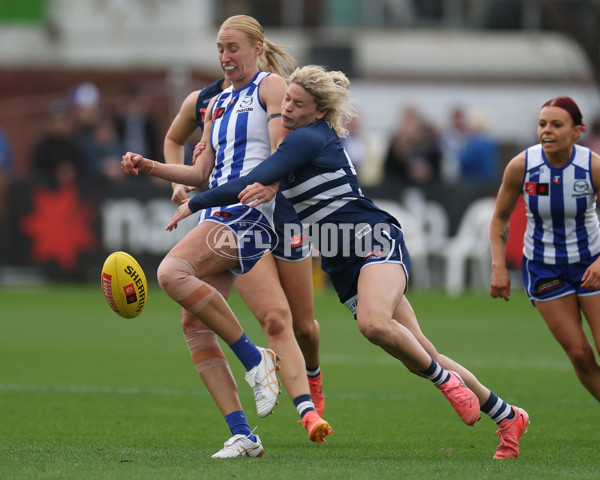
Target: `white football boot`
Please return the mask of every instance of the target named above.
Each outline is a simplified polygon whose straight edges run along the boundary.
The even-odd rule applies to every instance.
[[[279,384],[276,374],[278,368],[277,361],[279,358],[272,350],[259,347],[257,347],[261,355],[261,362],[245,374],[245,378],[248,383],[254,390],[254,395],[257,411],[259,417],[265,417],[271,413],[276,404],[278,404],[277,398],[280,393]]]
[[[259,457],[263,456],[264,450],[260,439],[258,435],[255,435],[256,439],[256,442],[252,442],[247,436],[237,434],[224,443],[224,447],[219,451],[211,456],[211,458],[231,458],[248,456],[249,457]]]

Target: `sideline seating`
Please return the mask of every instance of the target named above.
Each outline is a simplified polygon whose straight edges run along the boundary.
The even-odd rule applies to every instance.
[[[450,239],[445,249],[439,253],[445,259],[445,291],[451,295],[458,295],[464,290],[468,279],[472,286],[479,288],[489,286],[491,271],[491,255],[489,243],[489,228],[496,201],[494,197],[485,197],[472,202],[464,213],[455,236]]]

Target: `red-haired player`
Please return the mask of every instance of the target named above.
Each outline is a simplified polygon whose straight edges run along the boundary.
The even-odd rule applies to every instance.
[[[578,105],[570,97],[557,97],[545,103],[539,114],[537,131],[540,143],[518,154],[506,167],[490,229],[490,239],[492,251],[492,272],[490,294],[495,298],[510,299],[510,280],[505,261],[505,253],[510,217],[519,197],[523,195],[527,209],[527,227],[524,237],[522,272],[525,288],[532,303],[538,310],[553,335],[566,352],[580,381],[596,399],[600,401],[600,367],[595,357],[595,352],[584,331],[582,320],[582,312],[590,327],[597,352],[600,346],[600,253],[600,230],[596,210],[596,204],[600,186],[600,157],[589,149],[576,144],[586,128]]]

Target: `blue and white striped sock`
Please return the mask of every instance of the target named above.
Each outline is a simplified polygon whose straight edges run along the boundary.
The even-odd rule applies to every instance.
[[[513,418],[515,414],[511,406],[502,399],[492,392],[491,391],[490,396],[486,402],[481,406],[481,411],[486,414],[498,425],[502,420],[507,419]]]
[[[316,411],[314,404],[310,395],[306,394],[304,395],[300,395],[292,400],[301,418],[303,418],[305,414],[311,411]]]
[[[430,380],[437,386],[438,386],[446,382],[450,379],[450,373],[442,367],[433,359],[430,365],[426,370],[422,370],[421,373],[424,375]]]
[[[307,376],[313,378],[315,378],[319,376],[320,374],[320,364],[317,364],[317,366],[313,368],[311,366],[309,369],[308,365],[306,368]]]

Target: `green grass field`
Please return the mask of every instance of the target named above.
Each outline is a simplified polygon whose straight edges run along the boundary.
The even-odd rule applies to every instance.
[[[123,320],[110,310],[97,286],[0,287],[0,479],[346,479],[596,479],[600,477],[598,449],[599,406],[578,382],[564,354],[524,296],[515,294],[509,303],[474,294],[452,299],[436,293],[408,294],[425,332],[438,348],[475,372],[483,383],[505,399],[528,410],[532,422],[522,440],[519,460],[498,461],[491,459],[498,443],[493,422],[484,416],[475,427],[466,427],[431,383],[408,373],[401,365],[362,338],[347,310],[328,291],[314,299],[322,330],[322,365],[327,406],[326,415],[336,433],[323,444],[311,444],[285,391],[274,414],[262,420],[255,413],[251,389],[245,384],[240,363],[230,357],[248,419],[264,442],[265,456],[255,459],[212,460],[210,456],[230,437],[226,424],[206,392],[192,364],[179,327],[179,308],[152,284],[146,309],[138,319]],[[264,334],[235,295],[230,302],[254,342],[263,346]]]

